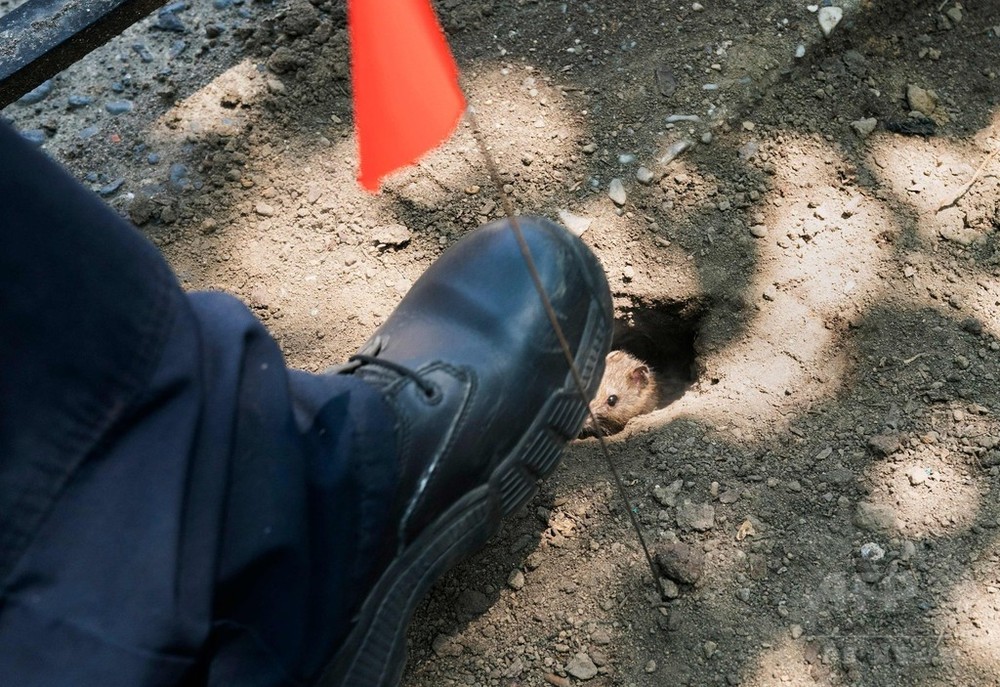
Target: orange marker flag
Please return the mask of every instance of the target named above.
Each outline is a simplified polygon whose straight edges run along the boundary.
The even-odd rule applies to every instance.
[[[359,182],[368,191],[377,191],[382,177],[413,162],[445,140],[454,130],[465,107],[465,100],[458,83],[458,70],[429,0],[348,0],[355,124],[359,146],[360,162]]]

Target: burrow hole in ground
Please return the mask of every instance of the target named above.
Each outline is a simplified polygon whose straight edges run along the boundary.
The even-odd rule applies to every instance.
[[[624,350],[648,364],[656,375],[659,385],[659,400],[658,407],[662,408],[680,398],[697,380],[699,369],[696,351],[696,342],[702,319],[708,307],[703,300],[693,298],[684,300],[668,300],[635,299],[617,306],[612,348]]]

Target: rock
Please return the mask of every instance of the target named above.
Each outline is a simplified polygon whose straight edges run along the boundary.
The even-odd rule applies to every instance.
[[[268,68],[273,72],[281,74],[297,69],[300,65],[300,60],[297,54],[290,48],[286,46],[279,46],[271,55],[267,61]]]
[[[67,107],[72,110],[87,106],[93,103],[93,98],[88,96],[76,94],[71,94],[67,100]]]
[[[525,584],[525,577],[522,571],[514,569],[508,577],[507,582],[508,587],[516,591],[521,590]]]
[[[661,573],[668,578],[684,584],[693,585],[699,581],[704,573],[705,561],[704,555],[700,550],[681,542],[669,542],[659,547],[655,555],[655,561]]]
[[[278,30],[289,36],[305,36],[311,34],[320,23],[319,11],[307,0],[294,0],[290,5],[278,25]]]
[[[825,6],[818,9],[817,17],[819,24],[824,36],[828,38],[839,23],[843,17],[843,9],[839,7],[829,6]]]
[[[644,668],[645,672],[650,674],[655,672],[657,668],[657,664],[655,660],[651,660],[647,662]]]
[[[154,59],[152,54],[143,42],[133,43],[132,48],[144,63],[151,63]]]
[[[586,681],[595,677],[598,673],[597,667],[587,653],[579,652],[566,664],[566,672],[578,679]]]
[[[551,673],[545,673],[544,680],[555,687],[571,687],[571,681],[564,677]]]
[[[671,507],[675,506],[677,496],[683,487],[683,479],[678,479],[666,487],[658,485],[654,486],[652,492],[654,497],[661,505]]]
[[[255,209],[255,213],[263,217],[272,217],[275,213],[275,208],[271,205],[267,203],[263,202],[256,203]]]
[[[635,276],[635,268],[631,265],[626,265],[622,271],[622,276],[624,281],[629,282],[633,280]]]
[[[640,166],[637,170],[635,175],[638,182],[644,185],[648,185],[652,183],[655,178],[653,172],[644,166]]]
[[[622,180],[619,178],[615,178],[611,180],[608,189],[608,194],[611,200],[619,207],[625,205],[627,197],[625,189]]]
[[[558,217],[561,223],[572,233],[578,237],[582,235],[588,229],[592,222],[591,218],[580,216],[563,209],[558,210]]]
[[[117,101],[110,101],[105,104],[105,109],[110,115],[117,116],[132,111],[134,107],[134,103],[130,100],[121,100]]]
[[[163,31],[182,33],[187,30],[180,18],[175,14],[175,10],[171,10],[169,5],[168,7],[160,10],[157,15],[157,19],[151,27]]]
[[[583,153],[590,155],[597,151],[598,147],[595,143],[591,142],[583,145],[581,149]]]
[[[284,95],[287,89],[283,82],[275,78],[271,78],[266,81],[267,88],[270,93],[274,95]]]
[[[680,591],[676,583],[672,580],[662,576],[659,580],[660,589],[662,598],[669,600],[675,599],[679,597]]]
[[[865,76],[867,69],[867,58],[860,52],[856,50],[848,50],[843,55],[842,60],[848,71],[853,75],[860,78]]]
[[[661,63],[654,71],[654,76],[657,86],[657,88],[661,95],[668,98],[672,96],[676,90],[678,83],[676,78],[670,66]]]
[[[908,117],[900,119],[890,119],[883,122],[886,130],[904,135],[913,136],[931,136],[935,134],[937,124],[931,119],[921,115],[917,117]]]
[[[916,486],[922,484],[926,481],[928,475],[928,471],[926,468],[914,467],[906,472],[909,483],[913,486]]]
[[[618,160],[619,164],[623,165],[627,165],[631,164],[636,160],[636,156],[631,153],[623,153],[619,155]]]
[[[181,191],[191,187],[191,183],[188,177],[189,171],[186,165],[179,163],[175,163],[170,166],[168,174],[169,184],[174,190]]]
[[[709,504],[694,503],[686,501],[678,507],[676,516],[678,527],[685,530],[706,531],[712,529],[715,523],[714,518],[715,513],[714,507]]]
[[[937,108],[938,100],[937,95],[932,91],[924,89],[914,84],[907,85],[906,97],[910,108],[930,118]]]
[[[974,229],[965,227],[957,227],[949,223],[944,224],[939,223],[938,228],[938,232],[941,238],[964,247],[970,246],[978,240],[981,236],[979,232]],[[954,210],[957,208],[953,208],[949,210]]]
[[[700,3],[698,2],[694,2],[691,7],[692,10],[696,12],[700,12],[704,10],[704,6]]]
[[[899,450],[901,446],[898,435],[894,434],[880,434],[869,437],[867,444],[869,449],[877,456],[887,456]]]
[[[181,39],[177,39],[171,43],[168,53],[169,58],[173,60],[186,50],[189,44],[185,41]]]
[[[766,286],[762,294],[763,299],[769,301],[774,301],[777,296],[777,287],[773,284],[769,284],[771,285]]]
[[[592,632],[590,639],[594,644],[602,646],[610,644],[612,639],[608,630],[602,627],[601,627]]]
[[[710,640],[703,643],[702,649],[706,659],[710,659],[716,653],[717,647],[717,643]]]
[[[948,9],[945,13],[949,20],[955,24],[961,23],[963,19],[963,11],[960,6],[956,5]]]
[[[802,636],[803,632],[803,627],[799,624],[793,624],[790,628],[790,632],[792,639],[798,639]]]
[[[890,507],[864,502],[859,502],[852,520],[853,524],[860,529],[871,531],[886,530],[894,529],[897,524],[895,513]]]
[[[877,126],[877,118],[863,118],[852,122],[851,126],[860,138],[865,139],[874,131]]]
[[[440,657],[456,657],[463,653],[464,647],[443,634],[439,634],[432,640],[432,649],[435,654]]]
[[[516,678],[523,672],[525,668],[522,660],[517,656],[503,672],[503,677],[510,678]]]
[[[104,185],[98,189],[98,194],[103,197],[107,197],[112,195],[119,190],[125,181],[125,177],[120,177]]]
[[[730,489],[721,493],[718,498],[720,503],[727,504],[732,504],[736,502],[740,498],[740,494],[739,490],[735,489]]]
[[[53,91],[53,84],[51,79],[43,82],[38,86],[19,98],[17,102],[21,105],[26,105],[35,104],[46,98]]]
[[[663,165],[668,165],[682,153],[693,145],[691,141],[686,139],[682,139],[671,144],[666,150],[663,156],[660,156],[659,163]]]
[[[961,322],[961,326],[964,331],[975,336],[981,336],[984,331],[983,324],[976,318],[971,317],[965,319]]]
[[[36,146],[42,145],[46,140],[46,134],[44,130],[40,129],[29,129],[21,131],[20,132],[21,137],[25,140]]]
[[[767,226],[762,224],[758,224],[751,227],[750,230],[751,235],[757,238],[763,238],[767,236],[768,230]]]
[[[399,248],[404,246],[409,243],[412,238],[412,233],[408,228],[401,224],[392,224],[376,228],[372,233],[372,239],[376,244],[389,246]]]

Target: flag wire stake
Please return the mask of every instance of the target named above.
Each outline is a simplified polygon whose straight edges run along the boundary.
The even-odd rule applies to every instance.
[[[473,106],[468,106],[465,113],[478,148],[486,166],[489,175],[500,197],[502,207],[517,241],[521,253],[547,316],[567,361],[578,392],[583,400],[591,421],[597,426],[596,419],[591,409],[582,378],[574,360],[569,344],[559,323],[557,315],[545,290],[528,245],[523,235],[509,195],[506,191],[497,166],[484,141]],[[658,576],[653,560],[619,472],[612,459],[603,435],[598,433],[597,437],[608,468],[614,479],[618,492],[626,507],[626,511],[639,541],[652,575],[652,582],[662,599],[662,593],[657,582]]]

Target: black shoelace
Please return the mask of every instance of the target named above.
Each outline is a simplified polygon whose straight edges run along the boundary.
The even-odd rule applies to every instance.
[[[349,362],[359,362],[370,365],[379,366],[385,368],[410,379],[423,391],[428,398],[433,398],[438,392],[437,387],[424,379],[417,373],[410,369],[400,364],[374,356],[362,354],[355,354],[349,358]]]

